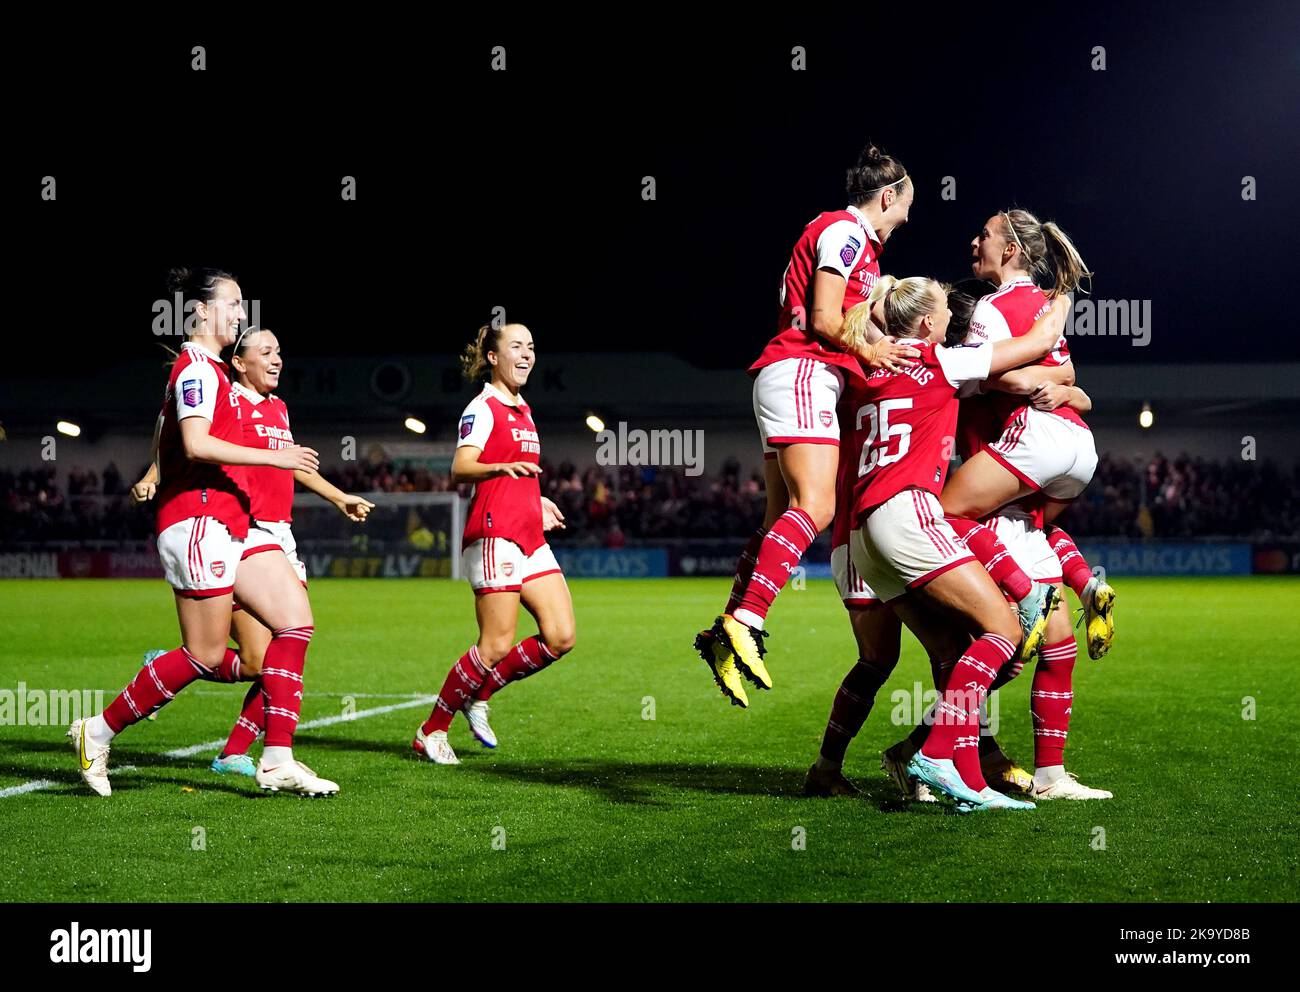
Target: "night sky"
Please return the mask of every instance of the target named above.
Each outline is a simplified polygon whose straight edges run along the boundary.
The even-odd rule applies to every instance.
[[[1152,10],[1142,6],[958,17],[909,4],[868,4],[841,18],[838,31],[700,20],[672,29],[669,13],[631,13],[570,29],[569,14],[432,33],[382,24],[397,38],[381,42],[341,24],[288,34],[207,24],[115,45],[109,60],[88,63],[70,46],[31,40],[29,83],[58,82],[15,112],[6,226],[19,251],[20,321],[57,349],[71,376],[111,361],[158,361],[149,308],[171,263],[232,267],[289,354],[449,353],[498,307],[532,327],[539,350],[670,350],[717,368],[746,367],[775,329],[778,280],[800,228],[820,211],[844,206],[843,173],[869,138],[905,162],[918,190],[910,221],[885,247],[883,270],[956,279],[968,273],[970,239],[992,211],[1018,205],[1063,225],[1096,273],[1096,297],[1152,300],[1152,345],[1097,338],[1075,347],[1076,361],[1247,361],[1238,336],[1266,334],[1272,359],[1300,360],[1290,289],[1300,255],[1300,18],[1293,5]],[[208,45],[208,71],[190,71],[190,45]],[[41,176],[58,178],[57,202],[39,202]],[[357,177],[358,201],[340,201],[340,176]],[[507,72],[489,71],[494,44],[507,46]],[[792,46],[807,47],[807,71],[790,69]],[[1258,181],[1257,201],[1242,201],[1242,176]],[[940,199],[942,177],[956,178],[956,201]],[[641,178],[656,178],[657,200],[641,199]],[[1107,70],[1092,70],[1093,46],[1105,46]],[[22,363],[6,363],[1,376],[23,375]]]

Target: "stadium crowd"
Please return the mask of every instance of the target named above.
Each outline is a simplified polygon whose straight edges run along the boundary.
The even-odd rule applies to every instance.
[[[1062,519],[1072,533],[1085,537],[1186,539],[1199,537],[1292,538],[1300,536],[1300,462],[1289,470],[1272,462],[1220,461],[1157,454],[1146,465],[1103,455],[1091,485]],[[744,538],[761,523],[764,503],[761,475],[732,461],[717,475],[691,478],[674,469],[543,464],[543,492],[562,509],[568,529],[551,537],[558,542],[619,547],[628,542],[651,542],[668,538]],[[128,481],[112,463],[98,473],[74,468],[60,487],[53,467],[0,472],[0,546],[62,542],[150,540],[153,534],[153,508],[131,506]],[[385,461],[347,466],[324,474],[336,485],[348,492],[426,492],[453,489],[447,476],[422,467]]]

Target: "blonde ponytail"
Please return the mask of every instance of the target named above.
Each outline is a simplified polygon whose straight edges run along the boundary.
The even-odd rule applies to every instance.
[[[1087,267],[1079,252],[1065,233],[1053,222],[1048,221],[1041,226],[1047,249],[1048,262],[1054,276],[1054,285],[1048,295],[1051,299],[1078,289],[1085,278],[1090,280],[1093,274]]]

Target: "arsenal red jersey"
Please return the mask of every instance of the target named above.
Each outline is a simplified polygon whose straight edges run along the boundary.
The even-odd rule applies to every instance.
[[[215,355],[200,346],[186,342],[171,370],[160,417],[162,422],[157,455],[159,468],[157,533],[182,520],[200,516],[212,516],[225,525],[233,537],[242,539],[247,535],[250,507],[243,466],[223,466],[187,459],[180,435],[179,420],[197,416],[209,420],[211,436],[236,444],[242,444],[239,402],[231,387],[227,366]]]
[[[777,334],[749,370],[751,374],[770,364],[792,357],[806,357],[843,368],[852,376],[862,379],[866,375],[859,361],[811,330],[811,290],[815,273],[821,269],[833,270],[846,279],[842,313],[865,300],[880,277],[879,256],[882,246],[880,239],[865,216],[853,206],[842,210],[822,213],[807,225],[794,247],[783,277],[780,297],[781,309]]]
[[[536,475],[513,479],[508,476],[500,476],[477,483],[470,503],[461,550],[482,538],[504,538],[518,545],[527,556],[545,543],[543,535],[540,484]],[[489,383],[470,403],[461,416],[457,446],[473,446],[483,450],[479,460],[484,463],[540,462],[540,441],[529,407],[520,397],[516,400]]]
[[[940,495],[952,456],[958,406],[957,392],[964,384],[988,378],[991,362],[991,347],[948,347],[905,339],[922,353],[915,366],[902,372],[876,371],[869,376],[859,406],[852,416],[853,444],[857,459],[854,493],[855,525],[871,510],[905,489],[916,488]]]
[[[231,385],[239,404],[243,445],[266,450],[275,450],[292,446],[294,441],[290,428],[286,404],[274,395],[264,396],[236,382]],[[255,520],[271,522],[291,522],[294,482],[292,471],[267,466],[246,466],[244,469],[252,516]]]
[[[1029,331],[1036,320],[1048,311],[1050,304],[1045,294],[1026,276],[1005,282],[997,291],[983,298],[977,303],[966,340],[967,344],[991,343],[1022,336]],[[976,433],[985,434],[992,430],[992,436],[984,436],[980,443],[995,440],[1015,416],[1028,402],[1027,397],[994,391],[989,394],[991,401],[978,401],[970,415],[963,412],[964,448],[967,440],[974,440]],[[1045,366],[1061,366],[1072,359],[1063,333],[1050,353],[1034,364]],[[1076,410],[1064,405],[1051,412],[1086,428],[1086,424]],[[987,413],[982,415],[977,412],[980,402],[987,403]]]

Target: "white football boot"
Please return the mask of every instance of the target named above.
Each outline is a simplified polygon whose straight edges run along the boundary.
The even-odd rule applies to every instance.
[[[78,769],[82,779],[95,794],[104,797],[110,796],[112,792],[107,770],[107,761],[110,750],[110,745],[103,746],[97,750],[86,741],[84,719],[78,719],[72,723],[66,734],[78,759]]]
[[[308,796],[328,796],[337,794],[340,790],[337,783],[320,777],[301,761],[294,760],[285,762],[270,768],[260,761],[255,774],[255,780],[258,786],[265,791],[291,793]]]
[[[462,710],[469,724],[474,736],[484,748],[496,748],[498,744],[497,738],[488,721],[490,710],[489,704],[484,700],[471,700]]]
[[[1073,773],[1068,772],[1048,785],[1043,787],[1036,780],[1029,793],[1030,798],[1037,800],[1067,799],[1074,800],[1103,799],[1113,798],[1113,793],[1085,786],[1078,782],[1077,776]]]
[[[444,765],[459,765],[459,761],[448,741],[446,731],[435,731],[426,735],[421,727],[417,731],[412,747],[419,755],[434,763]]]

